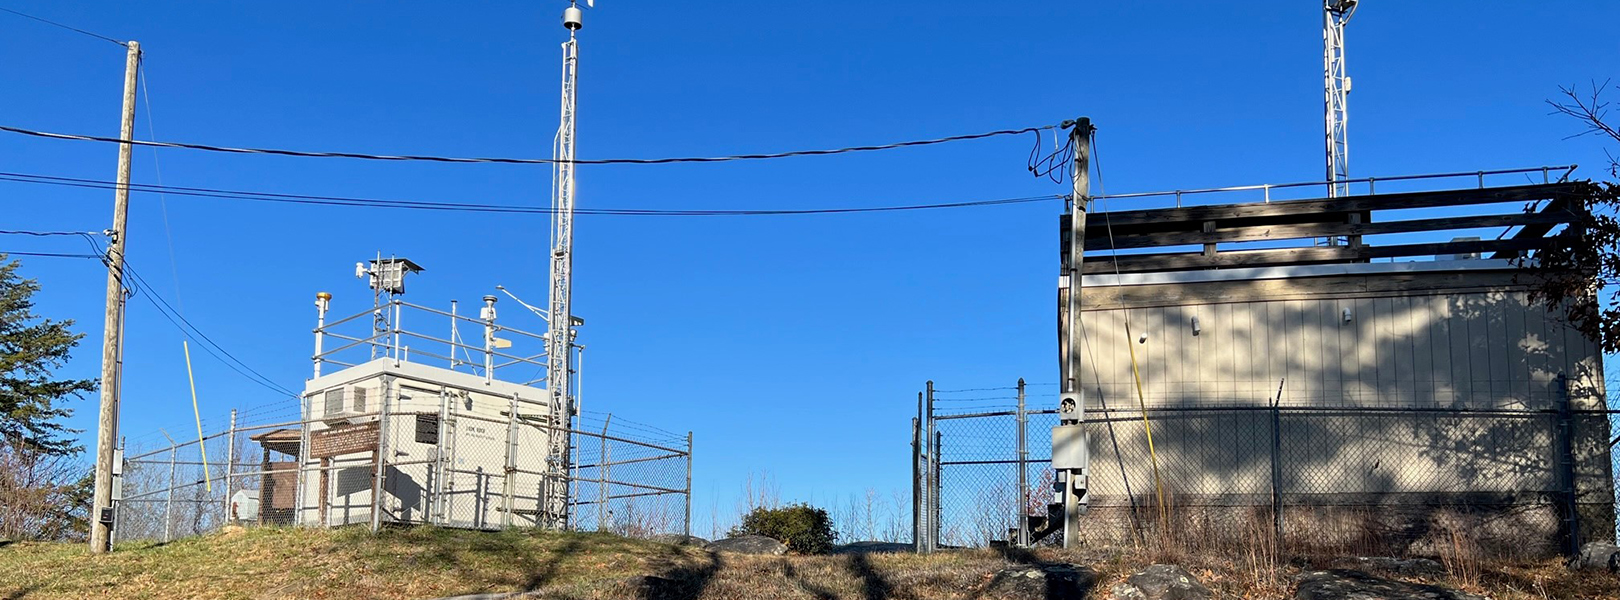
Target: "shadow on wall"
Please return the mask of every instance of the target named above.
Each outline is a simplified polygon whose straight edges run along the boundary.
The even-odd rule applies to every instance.
[[[1204,521],[1232,518],[1235,531],[1248,528],[1245,510],[1269,505],[1274,484],[1285,507],[1285,525],[1316,520],[1359,522],[1359,528],[1402,545],[1398,550],[1431,553],[1447,532],[1462,527],[1511,553],[1547,554],[1560,549],[1569,480],[1559,459],[1566,440],[1572,455],[1582,529],[1589,533],[1613,531],[1613,480],[1608,452],[1608,421],[1601,413],[1574,414],[1565,437],[1558,412],[1567,397],[1575,411],[1604,408],[1600,354],[1590,341],[1517,291],[1484,291],[1398,297],[1246,301],[1130,309],[1130,336],[1126,335],[1125,312],[1115,307],[1087,311],[1082,336],[1087,410],[1094,411],[1092,505],[1128,509],[1137,520],[1158,494],[1137,402],[1149,406],[1160,483],[1178,509],[1200,509]],[[1134,345],[1143,389],[1138,393],[1125,343]],[[1297,537],[1315,540],[1320,532],[1302,530]]]

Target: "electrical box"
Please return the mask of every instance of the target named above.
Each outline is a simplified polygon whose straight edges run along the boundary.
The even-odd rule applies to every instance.
[[[1052,429],[1052,468],[1060,470],[1083,469],[1089,468],[1089,436],[1083,425],[1079,424],[1057,426]]]
[[[1060,399],[1058,411],[1060,421],[1076,421],[1081,419],[1081,401],[1079,393],[1062,393]]]

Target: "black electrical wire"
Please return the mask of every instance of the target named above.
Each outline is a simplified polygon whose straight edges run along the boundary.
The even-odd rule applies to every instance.
[[[7,8],[0,7],[1,11],[71,31],[81,34],[113,43],[127,48],[129,43],[53,21]]]
[[[150,286],[126,256],[123,265],[123,271],[128,277],[123,283],[125,288],[130,290],[130,294],[143,297],[186,337],[199,342],[199,347],[229,368],[251,381],[279,394],[297,398],[298,394],[277,384],[271,379],[253,368],[220,345],[156,294],[150,291]],[[98,245],[92,236],[83,234],[85,241],[98,252],[96,257],[106,263],[107,250]],[[130,285],[129,277],[140,286]]]
[[[548,164],[569,163],[581,165],[703,163],[770,159],[805,156],[820,156],[921,146],[1043,131],[1060,127],[1052,125],[1003,130],[877,145],[855,146],[831,149],[803,150],[773,153],[743,154],[703,157],[580,159],[561,161],[554,159],[480,157],[456,157],[413,155],[385,155],[345,152],[324,152],[258,148],[245,148],[189,143],[121,139],[108,137],[47,132],[0,125],[0,130],[30,136],[53,139],[89,141],[164,148],[176,148],[240,154],[255,154],[321,158],[344,158],[386,161],[419,161],[449,163]]]
[[[131,183],[128,187],[130,191],[161,193],[186,196],[299,204],[448,211],[523,214],[554,214],[554,210],[548,207],[469,203],[437,202],[332,196],[289,194]],[[701,209],[642,209],[580,208],[573,212],[577,215],[621,216],[782,216],[867,213],[979,207],[1030,203],[1062,199],[1060,195],[1033,196],[961,202],[860,207],[800,209],[741,209],[737,210]],[[112,181],[5,172],[0,172],[0,181],[101,189],[119,189],[119,185]]]
[[[89,232],[69,232],[14,230],[0,230],[0,235],[25,235],[37,237],[66,236],[79,236],[93,234]]]
[[[93,259],[98,260],[102,259],[102,256],[89,254],[61,253],[14,251],[0,250],[0,256],[6,257],[15,256],[63,258]]]

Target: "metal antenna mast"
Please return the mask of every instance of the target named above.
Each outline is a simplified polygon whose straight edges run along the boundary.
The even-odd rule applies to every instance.
[[[562,44],[562,67],[560,124],[554,143],[550,294],[548,312],[547,361],[547,386],[550,396],[550,424],[557,428],[570,427],[573,414],[571,383],[571,345],[574,333],[571,305],[574,198],[575,192],[575,136],[577,57],[576,33],[582,26],[582,11],[572,0],[563,15],[563,24],[569,33],[569,39]],[[546,515],[552,528],[565,528],[569,485],[565,474],[569,439],[554,428],[549,438],[547,460]]]
[[[1351,79],[1345,73],[1344,29],[1357,6],[1357,0],[1324,0],[1324,29],[1325,113],[1328,193],[1329,197],[1348,196],[1348,151],[1346,135],[1347,107],[1347,97],[1351,89]]]

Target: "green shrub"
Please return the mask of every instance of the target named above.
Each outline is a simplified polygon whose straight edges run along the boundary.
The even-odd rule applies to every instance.
[[[830,518],[825,510],[801,503],[776,508],[758,507],[746,515],[740,525],[731,531],[730,535],[761,535],[781,541],[789,550],[803,554],[820,554],[830,551],[838,535],[833,530]]]

